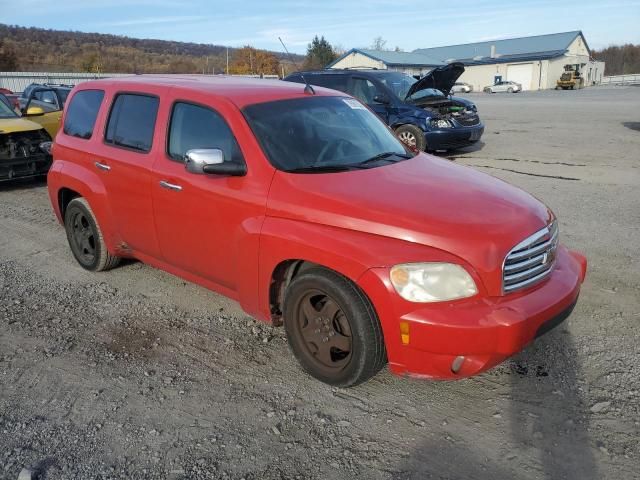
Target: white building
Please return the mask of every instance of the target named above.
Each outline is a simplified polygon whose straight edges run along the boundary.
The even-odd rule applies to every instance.
[[[571,65],[579,70],[584,79],[584,86],[600,84],[604,71],[604,63],[593,61],[589,47],[581,31],[561,33],[430,48],[418,49],[410,53],[359,49],[352,49],[328,66],[328,68],[372,68],[398,70],[412,75],[425,73],[437,66],[444,65],[455,61],[464,63],[466,69],[459,81],[471,84],[475,91],[481,91],[485,86],[492,85],[497,80],[511,80],[522,84],[524,90],[536,90],[554,88],[566,65]]]

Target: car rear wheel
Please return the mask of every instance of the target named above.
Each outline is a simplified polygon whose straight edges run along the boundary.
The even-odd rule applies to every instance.
[[[111,255],[108,251],[103,236],[93,212],[88,202],[83,197],[77,197],[70,202],[65,211],[65,228],[69,245],[74,256],[80,265],[84,268],[91,271],[104,271],[113,268],[119,264],[121,258]]]
[[[387,361],[381,327],[371,304],[361,291],[350,281],[337,273],[321,268],[312,268],[297,275],[287,288],[284,305],[284,325],[291,349],[305,371],[320,381],[334,386],[349,387],[364,382],[376,374]]]
[[[425,137],[424,133],[421,129],[416,126],[407,124],[409,125],[403,125],[394,130],[398,138],[404,143],[410,147],[416,149],[420,151],[425,151],[427,146]]]

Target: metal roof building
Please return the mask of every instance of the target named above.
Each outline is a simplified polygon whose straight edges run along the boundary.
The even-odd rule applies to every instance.
[[[376,68],[402,71],[412,75],[423,74],[436,67],[455,61],[464,63],[466,70],[459,81],[470,83],[476,91],[499,80],[511,80],[522,84],[524,90],[554,88],[566,65],[571,65],[580,71],[584,79],[585,86],[600,83],[604,70],[604,63],[591,61],[591,52],[581,30],[568,32],[438,47],[417,49],[411,52],[380,51],[364,49],[353,49],[343,55],[326,68]]]

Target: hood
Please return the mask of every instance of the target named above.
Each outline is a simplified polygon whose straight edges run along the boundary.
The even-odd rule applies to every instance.
[[[313,174],[295,174],[277,171],[270,191],[267,215],[314,223],[396,239],[445,251],[467,261],[481,277],[490,294],[500,295],[502,262],[509,250],[518,243],[550,223],[552,215],[545,205],[527,193],[507,183],[476,170],[425,154],[420,154],[411,159],[375,168],[335,173]],[[400,252],[391,252],[375,266],[390,266],[386,263],[407,261]]]
[[[411,86],[406,96],[408,98],[417,92],[429,88],[434,88],[440,90],[447,96],[455,83],[465,70],[464,65],[458,61],[445,66],[436,68],[432,70]]]
[[[17,117],[17,118],[0,119],[0,134],[5,133],[13,133],[26,131],[30,131],[42,129],[41,125],[32,121],[22,118]]]

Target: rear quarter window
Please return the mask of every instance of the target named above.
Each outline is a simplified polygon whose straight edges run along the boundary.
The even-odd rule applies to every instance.
[[[63,132],[67,135],[73,136],[78,138],[87,139],[91,138],[100,106],[104,97],[104,91],[100,90],[83,90],[76,93],[73,97],[67,109],[63,128]]]

